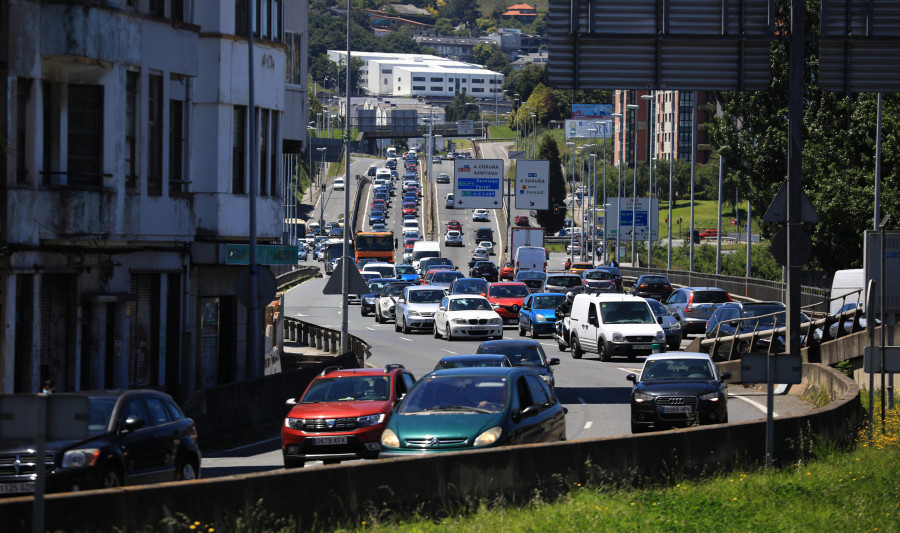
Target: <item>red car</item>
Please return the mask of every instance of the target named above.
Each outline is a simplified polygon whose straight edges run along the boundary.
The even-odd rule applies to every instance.
[[[518,320],[519,312],[524,300],[530,293],[528,286],[522,282],[496,282],[488,284],[485,290],[485,295],[495,312],[499,314],[503,320],[503,324],[517,324]]]
[[[386,200],[377,198],[372,200],[371,206],[373,209],[377,208],[382,210],[387,211],[387,206],[385,201]]]
[[[401,397],[414,385],[415,377],[401,365],[391,364],[384,368],[343,370],[338,367],[329,367],[313,379],[299,399],[289,399],[286,403],[290,410],[284,420],[282,431],[282,449],[285,468],[303,467],[306,461],[321,460],[327,464],[358,458],[377,458],[380,451],[380,438],[388,418]]]
[[[410,214],[417,215],[417,207],[415,202],[405,202],[402,207],[402,211],[404,215]]]
[[[499,280],[504,280],[505,279],[511,281],[514,279],[514,267],[512,262],[505,262],[502,266],[499,273]]]
[[[462,230],[462,226],[460,222],[456,220],[451,220],[447,223],[446,228],[448,230],[456,230],[460,231]]]
[[[699,233],[699,237],[702,239],[717,238],[718,236],[718,230],[714,229],[706,229],[708,230],[704,230]]]
[[[531,225],[530,224],[528,216],[524,215],[520,215],[515,217],[514,221],[515,225],[523,227],[528,227]]]

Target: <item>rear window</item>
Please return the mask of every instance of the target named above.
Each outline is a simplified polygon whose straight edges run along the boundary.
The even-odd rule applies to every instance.
[[[691,302],[695,304],[698,303],[723,303],[731,301],[727,292],[720,290],[698,290],[693,292]]]
[[[577,286],[581,284],[581,279],[576,276],[548,276],[546,284],[551,285],[567,287],[572,287]]]

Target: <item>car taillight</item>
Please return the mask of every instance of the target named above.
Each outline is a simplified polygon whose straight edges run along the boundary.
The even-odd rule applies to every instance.
[[[645,282],[638,287],[640,289],[646,289],[648,286]]]

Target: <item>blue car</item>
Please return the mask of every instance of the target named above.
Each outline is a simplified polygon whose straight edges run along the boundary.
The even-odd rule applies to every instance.
[[[371,226],[377,223],[385,224],[386,223],[384,211],[377,210],[371,212],[369,218],[369,222]]]
[[[411,265],[405,264],[395,264],[394,267],[397,274],[398,279],[402,280],[402,281],[418,283],[419,279],[418,274],[415,269]]]
[[[544,334],[551,335],[555,332],[556,308],[565,301],[565,294],[557,293],[534,293],[526,297],[519,311],[519,323],[518,328],[520,336],[524,336],[529,331],[532,338],[537,338]]]

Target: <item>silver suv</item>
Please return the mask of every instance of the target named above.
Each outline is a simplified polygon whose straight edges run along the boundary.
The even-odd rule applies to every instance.
[[[423,329],[432,330],[434,321],[434,314],[445,294],[443,287],[431,285],[420,286],[414,285],[404,288],[401,296],[396,305],[396,314],[395,331],[409,333],[411,329]]]
[[[733,301],[730,296],[724,289],[716,287],[682,287],[673,291],[665,301],[664,305],[680,323],[683,335],[694,333],[705,333],[707,321],[722,304]]]

